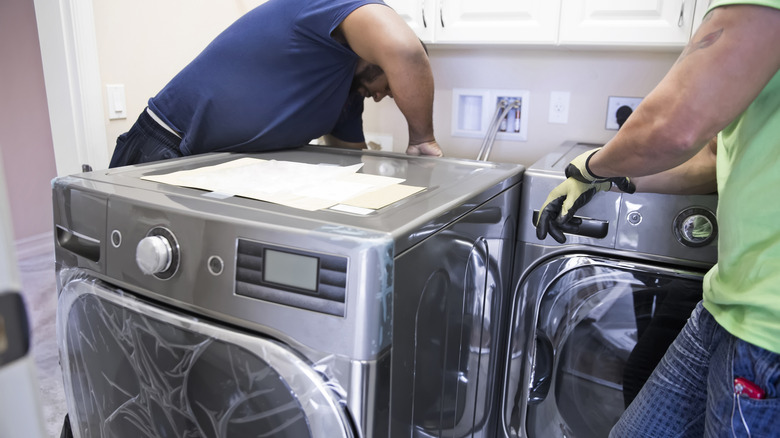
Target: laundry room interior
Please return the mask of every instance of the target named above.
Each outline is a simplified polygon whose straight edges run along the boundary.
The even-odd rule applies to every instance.
[[[267,371],[260,363],[277,361],[314,362],[304,377],[316,382],[320,374],[334,380],[314,386],[315,397],[305,401],[327,407],[301,411],[299,415],[330,417],[312,423],[351,430],[330,436],[385,438],[384,430],[415,430],[418,435],[394,432],[387,436],[545,436],[547,428],[521,432],[526,422],[561,421],[557,434],[569,427],[597,437],[623,410],[622,399],[594,431],[581,416],[566,427],[567,413],[539,412],[539,420],[527,417],[543,409],[527,401],[534,390],[517,385],[534,379],[529,370],[538,366],[518,355],[541,350],[536,332],[521,319],[529,316],[519,310],[532,305],[514,294],[538,273],[532,272],[536,261],[551,257],[560,247],[549,237],[539,249],[530,217],[538,214],[547,192],[556,185],[545,179],[546,172],[558,172],[561,182],[564,162],[542,168],[539,160],[558,154],[568,158],[609,141],[618,132],[616,108],[630,106],[633,111],[673,67],[703,16],[707,1],[654,1],[644,7],[657,16],[658,35],[624,37],[623,32],[632,26],[630,19],[606,19],[609,38],[563,36],[561,12],[568,0],[550,2],[558,7],[532,6],[533,1],[385,1],[407,21],[426,47],[434,82],[433,131],[445,158],[453,161],[430,170],[404,155],[409,143],[408,121],[392,98],[376,102],[366,98],[362,124],[370,158],[332,158],[315,147],[314,156],[334,165],[362,165],[364,171],[379,169],[381,176],[407,178],[406,183],[420,190],[397,196],[396,205],[414,205],[418,198],[432,210],[416,215],[389,202],[368,213],[343,208],[341,215],[365,215],[369,219],[337,218],[329,205],[327,213],[278,213],[276,204],[256,217],[267,218],[269,231],[291,227],[289,242],[255,242],[267,235],[246,225],[256,219],[246,212],[249,198],[210,199],[207,205],[188,192],[194,185],[144,192],[149,174],[107,171],[118,137],[132,128],[152,97],[230,24],[265,2],[264,0],[138,0],[132,2],[61,0],[56,8],[41,0],[11,0],[0,5],[0,16],[10,18],[0,27],[0,156],[7,194],[5,244],[12,249],[0,261],[9,266],[9,282],[0,287],[21,289],[26,301],[31,327],[30,375],[42,426],[39,436],[60,436],[69,410],[71,424],[84,427],[76,436],[104,436],[87,432],[86,414],[73,415],[73,401],[110,409],[86,398],[75,377],[63,378],[63,345],[81,348],[78,340],[57,341],[55,327],[58,305],[89,313],[89,305],[81,308],[82,283],[67,288],[64,283],[84,280],[84,272],[99,272],[95,285],[117,278],[117,283],[85,295],[101,302],[95,305],[106,326],[132,324],[154,326],[154,316],[171,310],[175,336],[226,339],[227,356]],[[137,281],[124,267],[103,266],[107,255],[136,269],[136,258],[120,252],[141,243],[131,240],[158,237],[151,245],[202,243],[206,267],[197,277],[210,286],[230,275],[238,281],[240,264],[219,251],[238,251],[238,257],[256,257],[259,251],[305,272],[312,258],[320,265],[368,257],[366,273],[380,263],[408,273],[417,265],[432,272],[463,269],[462,289],[487,283],[498,292],[484,295],[464,293],[462,303],[440,310],[431,299],[451,281],[431,276],[407,287],[435,291],[392,301],[409,307],[394,309],[385,301],[353,320],[348,305],[366,305],[347,286],[338,305],[322,310],[318,304],[301,306],[319,313],[311,321],[323,321],[321,327],[289,327],[294,314],[253,307],[254,301],[272,302],[274,307],[300,306],[298,299],[277,299],[268,284],[283,284],[285,290],[309,288],[285,273],[236,293],[245,305],[188,297],[184,284],[166,280],[182,275],[175,266],[151,267]],[[605,258],[574,262],[620,271],[621,258],[638,261],[640,268],[612,274],[623,287],[621,298],[600,291],[585,307],[607,303],[614,316],[623,302],[653,283],[701,282],[701,275],[714,261],[715,195],[670,202],[668,226],[650,212],[652,203],[666,203],[665,198],[641,197],[647,204],[632,204],[630,196],[612,194],[581,214],[611,228],[600,235],[571,233],[568,243],[581,252],[592,252]],[[672,229],[671,224],[700,227],[705,220],[707,240],[696,238],[675,252],[637,237],[636,227],[654,224]],[[185,210],[233,217],[229,245],[206,237],[211,225],[193,226],[182,218],[188,231],[170,230]],[[315,332],[321,328],[359,331],[364,323],[376,338],[344,341],[348,347],[320,340]],[[409,406],[369,384],[392,375],[415,401]],[[452,323],[446,329],[415,320],[426,333],[399,326],[425,309]],[[441,365],[445,379],[469,383],[428,384],[415,374]],[[452,17],[471,13],[483,21],[477,31],[467,17],[461,37],[448,26]],[[272,359],[260,355],[254,363],[233,346],[254,351],[283,347]],[[126,305],[112,295],[112,287],[139,292],[141,299]],[[392,294],[392,279],[380,268],[375,275],[387,283],[375,290],[365,287],[377,296]],[[552,14],[555,20],[529,25],[516,40],[505,30]],[[261,322],[243,323],[251,309],[280,324],[266,330]],[[82,357],[66,366],[74,376],[93,372]],[[275,339],[269,345],[240,344],[249,332]],[[128,418],[144,418],[143,407],[110,407]],[[450,328],[466,339],[452,347],[439,344]],[[406,350],[391,342],[429,341],[428,350]],[[102,353],[119,355],[124,346],[136,345],[123,336]],[[97,320],[86,318],[73,323],[72,331],[98,327]],[[302,243],[310,220],[312,241],[327,240],[314,250]],[[627,361],[626,346],[608,354],[610,363]],[[111,306],[126,307],[139,313],[117,320]],[[157,176],[193,168],[148,167]],[[343,274],[352,285],[365,280],[354,269]],[[419,392],[430,387],[442,394],[436,401]],[[188,268],[188,255],[173,256],[183,271]],[[586,316],[579,314],[570,326],[599,336],[579,325]],[[112,199],[132,192],[139,204]],[[442,257],[442,266],[427,267],[424,260]],[[655,263],[665,268],[659,280],[651,276]],[[150,211],[133,225],[122,219]],[[116,389],[136,383],[107,379]],[[174,351],[180,345],[169,339],[159,345]],[[139,380],[165,375],[162,366]],[[453,255],[431,244],[453,245]],[[116,369],[132,368],[132,362],[111,364]],[[202,397],[219,390],[204,384]],[[365,236],[333,229],[367,230]],[[303,423],[283,437],[308,429]],[[391,346],[399,352],[395,358],[385,357]],[[610,383],[610,397],[623,382]],[[57,302],[59,287],[70,295]],[[280,152],[275,161],[297,156]],[[440,419],[448,415],[457,417],[452,424]],[[558,379],[569,370],[550,371]],[[205,165],[219,166],[225,163],[202,160]],[[277,371],[283,381],[291,370]],[[311,145],[322,145],[324,140],[312,138]],[[285,223],[273,215],[295,218]],[[310,273],[319,280],[322,270]]]

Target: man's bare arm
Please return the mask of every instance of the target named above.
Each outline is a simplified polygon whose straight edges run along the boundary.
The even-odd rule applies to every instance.
[[[342,23],[340,27],[349,45],[363,60],[381,67],[387,76],[395,102],[405,117],[409,126],[409,145],[417,145],[435,141],[432,116],[434,85],[433,76],[428,58],[421,43],[415,34],[397,13],[387,6],[376,4],[369,4],[356,9]]]
[[[589,165],[591,172],[603,177],[620,176],[634,177],[658,173],[678,166],[692,158],[719,132],[748,107],[780,67],[780,10],[760,6],[736,5],[716,8],[709,14],[678,61],[659,84],[643,101],[612,140],[590,160]]]

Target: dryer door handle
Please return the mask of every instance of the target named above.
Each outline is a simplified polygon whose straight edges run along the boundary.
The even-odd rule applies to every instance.
[[[531,373],[528,397],[528,405],[537,404],[545,400],[549,391],[551,383],[554,363],[554,348],[551,341],[547,335],[541,331],[537,331],[535,338],[536,342],[535,349],[535,354]]]
[[[567,234],[577,235],[592,238],[601,239],[607,236],[609,227],[609,221],[577,216],[573,216],[569,223],[574,228],[570,231],[566,231]],[[533,215],[533,224],[537,223],[539,215],[539,210],[534,210]]]

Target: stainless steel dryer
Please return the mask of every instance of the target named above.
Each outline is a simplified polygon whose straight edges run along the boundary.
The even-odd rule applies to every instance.
[[[268,160],[345,166],[363,163],[362,173],[404,178],[406,184],[425,187],[423,191],[365,215],[333,210],[307,211],[266,202],[146,181],[139,177],[215,165],[248,155],[213,154],[64,177],[53,182],[54,216],[59,295],[58,333],[70,420],[75,437],[377,437],[493,437],[497,429],[501,371],[519,198],[523,166],[452,159],[441,159],[307,146],[302,149],[249,155]],[[153,276],[142,273],[139,263],[155,268]]]
[[[583,221],[577,233],[567,234],[567,243],[559,244],[549,236],[543,242],[537,239],[534,226],[535,217],[550,191],[564,180],[564,167],[575,157],[595,145],[567,142],[525,171],[521,203],[511,329],[502,412],[503,436],[537,438],[604,438],[643,384],[700,299],[702,276],[716,261],[716,195],[688,196],[645,194],[599,193],[575,215]]]

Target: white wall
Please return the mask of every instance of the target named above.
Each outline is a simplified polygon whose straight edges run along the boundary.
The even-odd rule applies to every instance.
[[[446,48],[428,45],[436,82],[434,112],[434,129],[446,155],[463,158],[475,158],[482,141],[478,138],[463,138],[450,136],[452,88],[526,89],[530,91],[528,138],[526,142],[496,141],[490,160],[530,164],[551,148],[567,140],[605,142],[615,133],[605,129],[607,96],[645,96],[675,62],[678,52],[568,50],[553,48],[546,50],[504,47]],[[127,119],[110,121],[106,115],[107,148],[112,152],[116,137],[128,129],[146,105],[146,101],[229,24],[263,0],[166,0],[136,0],[132,2],[94,2],[95,18],[103,93],[107,84],[124,84],[127,95]],[[377,104],[368,100],[364,117],[366,131],[393,135],[393,150],[404,152],[408,135],[405,121],[391,99]],[[548,124],[549,92],[554,90],[571,92],[569,124]]]

